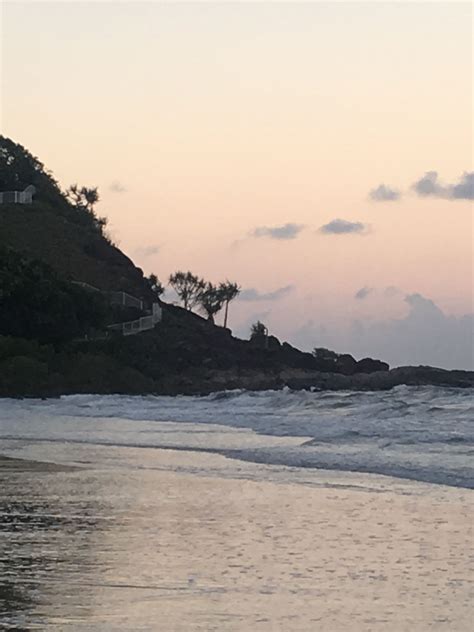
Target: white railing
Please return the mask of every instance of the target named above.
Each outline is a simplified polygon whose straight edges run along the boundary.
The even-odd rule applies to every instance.
[[[116,304],[129,307],[135,307],[143,311],[143,301],[124,292],[120,291],[112,291],[108,293],[111,304]]]
[[[145,316],[133,321],[124,322],[115,324],[108,327],[109,330],[116,331],[120,333],[125,336],[137,334],[151,329],[154,327],[156,321],[153,316]]]
[[[155,301],[152,305],[151,315],[144,316],[135,320],[112,324],[107,327],[108,330],[117,332],[125,336],[137,334],[151,329],[162,320],[162,309],[159,303]],[[84,282],[73,281],[71,282],[91,291],[100,292],[104,294],[108,297],[111,304],[118,304],[123,306],[136,307],[143,311],[145,302],[122,291],[103,291]]]
[[[72,284],[77,285],[87,290],[102,293],[102,291],[95,287],[85,282],[75,281],[71,281]]]
[[[18,203],[19,204],[31,204],[33,201],[33,196],[36,188],[30,186],[24,191],[9,191],[0,193],[0,204]]]

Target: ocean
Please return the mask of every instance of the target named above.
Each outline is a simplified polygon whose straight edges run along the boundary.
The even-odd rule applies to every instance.
[[[356,631],[468,631],[473,621],[474,427],[474,391],[428,387],[399,387],[386,392],[229,391],[202,397],[144,397],[77,395],[45,400],[0,400],[0,456],[0,493],[0,630],[41,630],[83,632],[160,631],[343,631],[349,626]]]
[[[283,390],[258,392],[228,391],[201,397],[144,397],[77,395],[47,400],[3,400],[0,406],[0,440],[14,450],[16,445],[61,444],[84,444],[145,448],[170,448],[182,450],[216,452],[230,458],[258,463],[308,468],[372,473],[473,489],[474,482],[474,391],[470,389],[400,386],[389,391],[371,392],[316,392]]]

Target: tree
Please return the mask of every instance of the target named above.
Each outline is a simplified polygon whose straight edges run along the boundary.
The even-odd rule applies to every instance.
[[[81,192],[84,198],[86,204],[86,208],[92,213],[94,205],[100,201],[100,198],[97,187],[90,188],[82,187]]]
[[[184,309],[190,310],[198,304],[200,300],[200,297],[206,285],[204,280],[194,275],[190,271],[186,272],[178,271],[169,277],[169,283],[183,303]]]
[[[251,329],[251,338],[256,338],[261,337],[266,335],[268,331],[267,327],[260,321],[255,322],[257,323],[252,324]]]
[[[97,292],[91,292],[58,276],[51,268],[42,262],[30,259],[10,249],[0,248],[0,335],[4,335],[55,343],[63,342],[81,336],[104,326],[108,318],[108,307],[103,296]]]
[[[340,355],[326,348],[314,348],[312,354],[316,359],[321,360],[327,360],[336,361]]]
[[[80,187],[76,184],[72,184],[66,191],[66,196],[76,208],[87,210],[90,214],[94,213],[94,205],[100,201],[100,198],[97,187]]]
[[[156,298],[159,299],[162,295],[164,293],[165,289],[163,285],[155,274],[151,273],[148,277],[145,277],[145,281],[146,281],[150,289]]]
[[[220,287],[215,287],[212,283],[208,282],[202,291],[199,297],[199,304],[203,312],[206,314],[209,321],[214,323],[214,316],[223,308],[224,298]]]
[[[250,339],[256,341],[254,340],[260,341],[268,338],[268,329],[265,324],[260,321],[255,322],[257,323],[252,324],[251,328],[251,332]]]
[[[35,186],[36,190],[34,202],[46,202],[61,210],[67,207],[67,203],[56,181],[51,174],[37,158],[21,145],[4,136],[0,135],[0,191],[22,191],[29,185]]]
[[[110,242],[110,237],[104,233],[105,228],[107,224],[107,218],[99,216],[96,213],[94,207],[100,200],[99,192],[97,187],[80,187],[76,184],[72,184],[65,192],[66,197],[76,210],[82,213],[91,222],[94,229],[95,229]]]
[[[226,328],[228,319],[228,311],[229,303],[239,295],[241,289],[237,283],[227,281],[219,284],[219,289],[225,307],[224,318],[224,328]]]
[[[251,326],[251,332],[250,339],[252,343],[256,344],[256,346],[261,347],[268,349],[268,329],[265,324],[260,321],[258,321]]]

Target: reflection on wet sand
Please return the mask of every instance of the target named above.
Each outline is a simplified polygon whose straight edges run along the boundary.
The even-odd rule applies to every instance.
[[[97,542],[91,540],[100,523],[94,502],[82,501],[69,494],[71,479],[66,483],[67,473],[74,469],[55,465],[10,460],[2,475],[2,488],[0,494],[0,629],[39,629],[44,629],[51,624],[50,609],[62,594],[70,581],[72,587],[76,582],[75,577],[84,575],[91,564]]]
[[[3,472],[0,494],[0,621],[6,629],[92,632],[147,631],[180,632],[199,631],[342,631],[350,627],[355,631],[445,630],[450,632],[470,630],[473,612],[471,602],[472,583],[467,552],[472,544],[472,491],[371,477],[300,471],[244,464],[236,479],[236,463],[215,455],[115,449],[114,464],[110,462],[112,451],[106,448],[87,449],[92,465],[82,470],[50,472]],[[85,448],[71,448],[77,460],[83,459]],[[107,466],[97,466],[99,455]],[[317,484],[308,484],[311,475]],[[234,475],[224,475],[230,467]]]

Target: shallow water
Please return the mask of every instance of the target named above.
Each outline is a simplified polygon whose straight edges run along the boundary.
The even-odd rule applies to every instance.
[[[65,465],[64,471],[0,470],[0,630],[145,631],[345,631],[349,626],[356,631],[471,631],[473,616],[473,528],[474,518],[470,445],[472,439],[471,394],[454,390],[399,389],[388,394],[232,393],[204,398],[144,398],[77,396],[48,401],[0,401],[0,454]],[[375,473],[401,472],[405,479]],[[433,483],[407,480],[426,477]],[[337,469],[320,469],[327,462]]]
[[[48,401],[23,401],[3,400],[0,407],[0,440],[61,442],[150,447],[173,447],[184,449],[215,451],[241,460],[301,467],[375,473],[474,489],[474,389],[465,389],[403,386],[384,392],[310,392],[306,391],[226,392],[203,397],[140,397],[76,395]]]
[[[90,462],[86,468],[67,472],[3,472],[0,504],[0,629],[97,631],[280,630],[381,630],[470,630],[472,619],[472,569],[469,565],[469,551],[472,544],[472,491],[379,477],[303,470],[239,463],[217,455],[129,448],[73,446],[56,449],[60,462]]]

